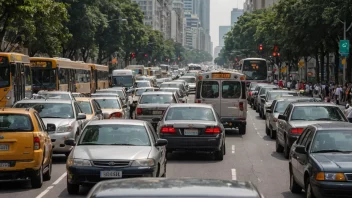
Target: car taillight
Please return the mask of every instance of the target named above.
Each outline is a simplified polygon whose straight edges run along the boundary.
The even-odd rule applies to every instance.
[[[122,117],[122,113],[120,112],[114,112],[116,113],[112,113],[109,118],[109,119],[120,118]]]
[[[243,111],[244,109],[244,105],[242,101],[241,103],[240,101],[239,106],[240,111]]]
[[[201,100],[196,100],[195,103],[201,103]]]
[[[137,115],[141,115],[142,113],[142,109],[141,108],[137,108],[136,113],[137,111]]]
[[[166,127],[162,127],[160,131],[162,132],[160,133],[175,133],[176,132],[175,128],[167,126]]]
[[[221,128],[219,127],[207,127],[205,131],[205,133],[210,134],[208,133],[213,134],[217,134],[221,132]]]
[[[40,148],[40,138],[38,137],[34,137],[34,150],[39,150]]]
[[[302,128],[292,128],[291,131],[292,134],[298,135],[302,134],[302,133],[304,129]]]

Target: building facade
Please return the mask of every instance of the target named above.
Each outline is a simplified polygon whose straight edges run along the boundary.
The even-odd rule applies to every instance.
[[[232,27],[236,22],[237,24],[238,19],[242,14],[243,16],[244,10],[242,9],[234,8],[231,12],[231,23]]]
[[[224,46],[225,44],[224,45],[225,35],[230,31],[231,31],[232,26],[219,26],[219,46]]]
[[[173,0],[172,4],[171,21],[171,39],[178,43],[179,43],[183,44],[184,32],[184,0]]]
[[[247,12],[251,12],[258,9],[267,8],[272,6],[280,0],[245,0],[244,5],[244,11]]]

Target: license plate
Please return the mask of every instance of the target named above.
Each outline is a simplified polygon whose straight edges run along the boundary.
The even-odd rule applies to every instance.
[[[103,178],[122,178],[122,171],[101,171],[100,173],[100,177]]]
[[[157,115],[163,114],[162,113],[162,111],[153,111],[152,114]]]
[[[0,151],[8,151],[9,149],[9,145],[5,144],[0,144]]]
[[[0,163],[0,168],[5,168],[10,167],[10,163]]]
[[[198,130],[196,129],[185,129],[184,131],[184,135],[190,136],[194,136],[198,135]]]

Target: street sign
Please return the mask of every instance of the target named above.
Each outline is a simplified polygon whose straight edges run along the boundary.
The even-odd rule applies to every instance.
[[[348,56],[349,52],[350,45],[349,40],[340,40],[340,52],[341,56]]]

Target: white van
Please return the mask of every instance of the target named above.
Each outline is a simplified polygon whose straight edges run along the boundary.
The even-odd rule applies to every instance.
[[[247,104],[246,95],[246,90],[245,75],[241,73],[229,71],[218,71],[214,70],[216,71],[212,71],[201,73],[198,77],[199,81],[197,83],[196,90],[195,103],[203,103],[212,104],[219,116],[221,121],[225,128],[238,128],[240,134],[243,135],[246,133]]]

